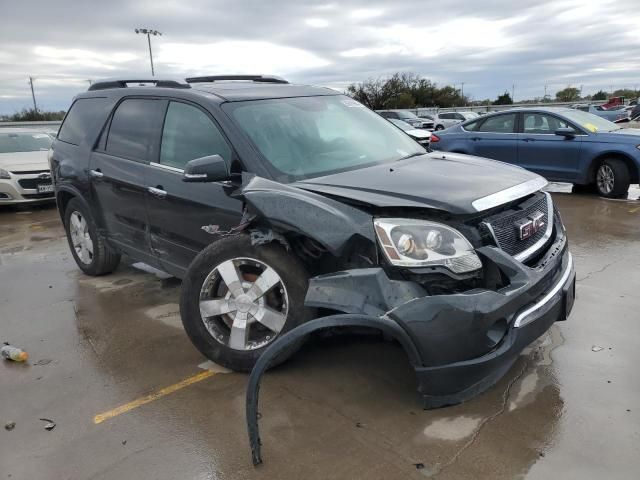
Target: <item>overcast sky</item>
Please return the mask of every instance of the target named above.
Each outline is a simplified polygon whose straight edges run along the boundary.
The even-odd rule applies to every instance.
[[[418,73],[441,84],[464,84],[464,93],[475,99],[493,98],[515,85],[515,100],[543,95],[545,83],[551,94],[568,85],[583,86],[584,95],[602,89],[640,87],[640,11],[637,0],[558,0],[537,2],[456,0],[423,1],[417,0],[312,2],[288,0],[187,0],[109,0],[3,0],[0,21],[0,113],[10,113],[32,105],[27,76],[33,75],[39,108],[50,110],[67,109],[74,94],[87,88],[88,80],[134,73],[150,74],[146,37],[134,34],[135,27],[151,27],[164,33],[152,39],[157,76],[182,77],[193,74],[248,73],[278,73],[291,81],[343,88],[350,83],[402,71]]]

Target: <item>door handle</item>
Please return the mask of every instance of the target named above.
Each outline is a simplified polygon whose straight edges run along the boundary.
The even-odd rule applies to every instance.
[[[532,142],[536,140],[533,138],[524,138],[523,141],[526,142]]]
[[[158,186],[156,187],[148,187],[147,190],[149,193],[159,198],[164,198],[168,195],[166,191],[162,189],[162,186]]]
[[[471,137],[472,142],[473,141],[478,141],[482,139],[479,137]]]
[[[89,170],[89,176],[96,179],[100,179],[104,177],[104,175],[99,168],[94,170]]]

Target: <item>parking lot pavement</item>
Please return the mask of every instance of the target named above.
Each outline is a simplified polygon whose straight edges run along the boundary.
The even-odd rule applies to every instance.
[[[251,463],[244,417],[246,375],[230,373],[206,363],[183,333],[178,312],[179,283],[123,264],[115,274],[97,278],[84,277],[73,263],[55,207],[40,207],[27,210],[0,210],[0,341],[8,341],[30,352],[29,364],[0,363],[0,422],[16,422],[13,430],[0,429],[0,477],[18,479],[222,478],[226,479],[403,478],[594,478],[635,479],[640,468],[640,351],[637,347],[640,331],[640,190],[632,189],[628,200],[610,201],[591,196],[570,194],[567,186],[553,185],[554,197],[569,231],[578,279],[576,305],[569,321],[558,324],[523,354],[505,378],[486,393],[462,405],[431,411],[421,410],[412,372],[400,347],[377,338],[352,336],[316,339],[286,364],[265,376],[260,406],[264,464],[255,469]],[[43,418],[55,421],[55,428],[47,432]]]

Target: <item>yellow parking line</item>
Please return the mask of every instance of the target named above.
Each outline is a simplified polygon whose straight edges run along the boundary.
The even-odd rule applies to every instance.
[[[96,415],[93,420],[95,424],[99,424],[109,419],[117,416],[170,394],[188,386],[214,376],[217,372],[207,370],[189,377],[179,382],[161,389],[155,392],[125,404],[103,413]]]

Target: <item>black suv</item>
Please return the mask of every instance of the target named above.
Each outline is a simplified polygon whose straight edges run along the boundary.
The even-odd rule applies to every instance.
[[[504,374],[523,348],[547,330],[556,321],[566,319],[573,303],[575,275],[562,222],[544,188],[546,180],[518,167],[458,154],[427,153],[423,147],[378,115],[352,99],[330,89],[289,84],[276,76],[211,76],[185,80],[114,80],[94,83],[89,90],[75,98],[49,154],[57,202],[76,264],[88,275],[104,275],[116,269],[122,253],[183,279],[180,308],[185,330],[197,348],[210,359],[234,370],[249,371],[262,353],[289,329],[304,328],[329,316],[334,320],[320,326],[369,327],[383,331],[400,341],[416,371],[427,408],[459,402],[487,388]],[[282,361],[302,344],[296,337],[276,359]]]

